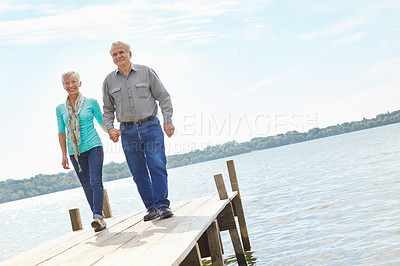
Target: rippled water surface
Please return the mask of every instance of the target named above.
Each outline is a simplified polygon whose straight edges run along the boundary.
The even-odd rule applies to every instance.
[[[174,202],[216,194],[213,175],[222,173],[229,189],[229,184],[225,161],[233,158],[235,162],[252,249],[248,255],[250,264],[261,265],[314,265],[353,265],[400,264],[400,123],[388,126],[381,127],[285,146],[173,169],[169,169],[170,187],[170,200]],[[19,253],[66,233],[71,230],[67,209],[80,208],[83,225],[89,226],[91,216],[81,188],[70,190],[4,204],[0,204],[0,240],[0,260]],[[114,216],[143,209],[142,205],[131,178],[104,183],[108,192]],[[231,246],[229,234],[222,233],[226,258],[230,258],[234,253]]]

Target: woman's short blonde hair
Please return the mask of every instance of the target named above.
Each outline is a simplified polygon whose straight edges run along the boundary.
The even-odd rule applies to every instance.
[[[73,70],[69,70],[69,71],[64,72],[61,77],[62,79],[62,83],[64,86],[64,82],[67,77],[71,77],[71,76],[77,79],[78,83],[80,82],[80,76],[78,72]]]

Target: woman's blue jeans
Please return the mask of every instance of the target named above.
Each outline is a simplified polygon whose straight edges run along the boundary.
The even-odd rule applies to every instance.
[[[164,140],[164,136],[158,117],[152,120],[139,125],[128,125],[121,123],[120,127],[122,147],[127,161],[128,166],[131,172],[142,200],[147,210],[154,208],[159,208],[163,206],[169,207],[170,203],[168,199],[168,189],[166,163]]]
[[[102,172],[104,156],[103,147],[101,146],[97,146],[83,153],[78,156],[78,160],[82,170],[83,171],[79,172],[79,168],[74,156],[73,155],[69,156],[85,193],[88,202],[93,213],[93,218],[97,217],[101,219],[104,218],[102,210],[103,210],[103,204],[104,196],[102,180]]]

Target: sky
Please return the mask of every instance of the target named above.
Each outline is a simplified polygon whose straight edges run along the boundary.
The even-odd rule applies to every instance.
[[[241,142],[294,130],[305,132],[314,127],[322,127],[374,117],[378,114],[400,110],[400,0],[325,0],[218,0],[136,1],[100,0],[96,1],[0,0],[0,125],[1,158],[0,163],[0,180],[29,178],[39,174],[53,174],[66,171],[62,168],[55,108],[68,97],[61,84],[61,74],[68,69],[80,72],[82,84],[81,92],[84,96],[96,99],[102,108],[102,83],[106,75],[116,68],[108,52],[112,42],[121,40],[132,44],[132,62],[149,66],[154,69],[171,96],[174,108],[173,121],[177,131],[173,137],[165,139],[167,155],[182,153],[233,140]],[[105,152],[105,163],[125,161],[120,143],[114,144],[96,124]]]

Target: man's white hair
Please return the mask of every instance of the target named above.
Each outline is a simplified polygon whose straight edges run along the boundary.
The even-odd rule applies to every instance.
[[[126,51],[129,52],[131,52],[131,46],[126,42],[121,41],[117,41],[113,43],[112,42],[111,47],[109,52],[112,57],[113,50],[115,46],[119,46],[120,45],[124,46]]]

